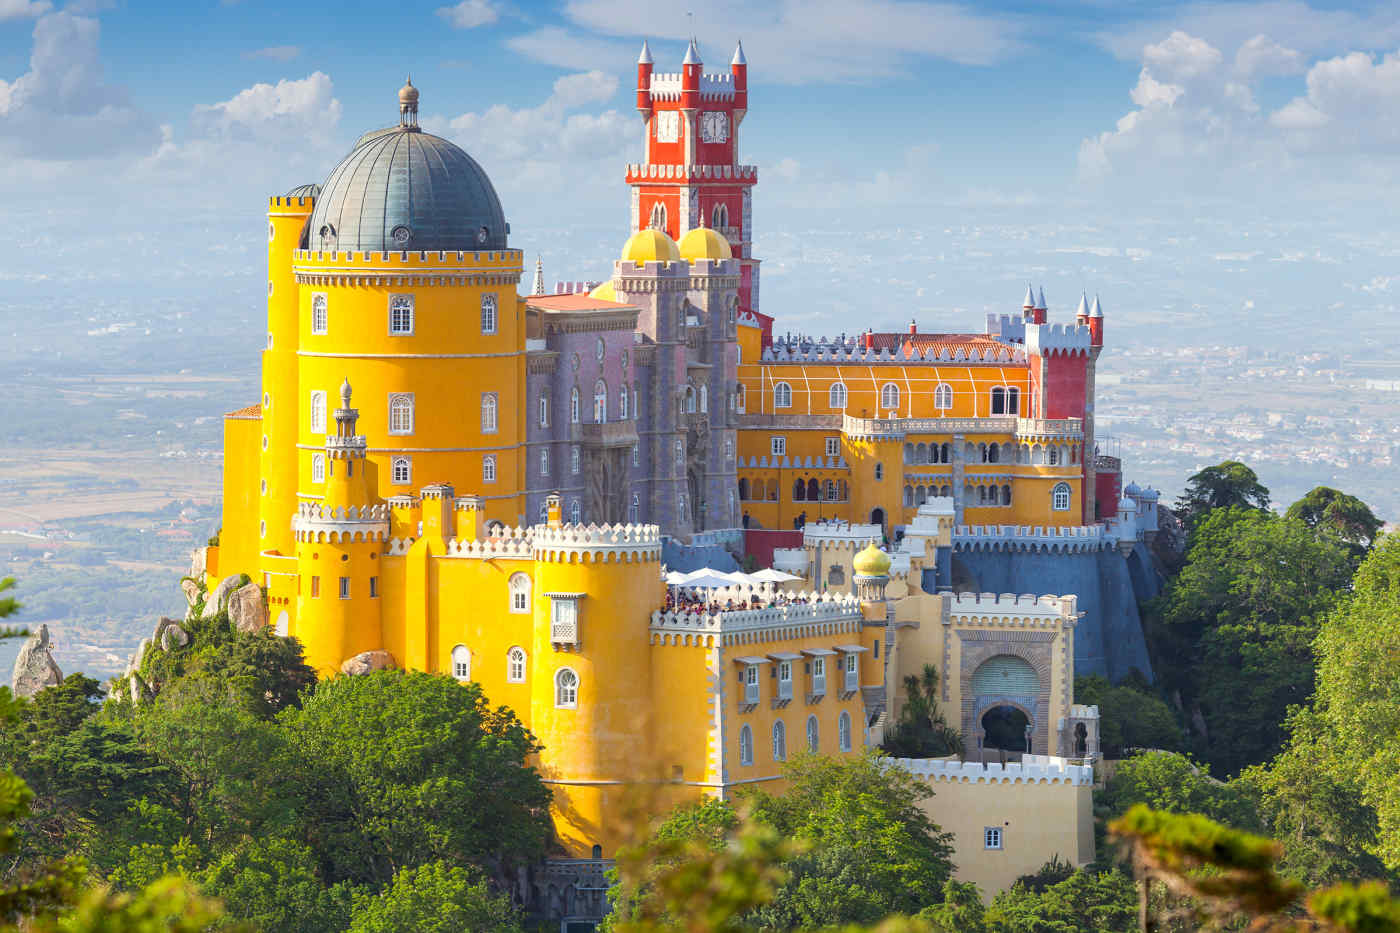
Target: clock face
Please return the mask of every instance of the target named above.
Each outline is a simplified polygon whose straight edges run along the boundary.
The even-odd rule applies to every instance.
[[[728,114],[724,112],[705,112],[702,116],[702,142],[720,143],[727,141],[728,135]]]
[[[675,111],[661,111],[656,114],[655,121],[655,129],[657,142],[677,142],[679,137],[679,113]]]

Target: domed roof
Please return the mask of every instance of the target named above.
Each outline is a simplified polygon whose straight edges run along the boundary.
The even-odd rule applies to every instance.
[[[732,249],[726,238],[711,228],[699,227],[688,231],[680,240],[678,246],[681,257],[692,262],[698,259],[727,260],[732,258]]]
[[[679,261],[681,257],[677,244],[664,231],[650,228],[635,232],[624,245],[620,260],[634,262],[639,266],[646,261]]]
[[[287,192],[286,197],[318,197],[320,194],[321,186],[313,183],[308,183],[296,187]]]
[[[619,302],[612,280],[610,279],[601,283],[589,292],[589,297],[596,299],[614,302]]]
[[[852,566],[855,573],[865,576],[886,576],[891,566],[891,557],[879,548],[872,542],[854,557]]]
[[[306,229],[306,248],[363,251],[427,250],[460,251],[498,250],[507,248],[508,227],[497,193],[485,172],[464,150],[446,139],[421,131],[416,123],[416,100],[401,109],[401,125],[365,134],[325,181]]]

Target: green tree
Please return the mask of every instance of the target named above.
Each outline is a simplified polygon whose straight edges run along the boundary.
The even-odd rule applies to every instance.
[[[1300,521],[1257,510],[1230,508],[1213,510],[1193,530],[1185,567],[1149,608],[1150,630],[1159,655],[1159,673],[1169,688],[1180,692],[1183,703],[1207,729],[1195,729],[1194,750],[1217,770],[1228,774],[1276,755],[1285,737],[1281,719],[1287,707],[1304,702],[1311,693],[1314,676],[1313,643],[1322,621],[1351,577],[1350,557],[1338,542],[1321,538]]]
[[[961,755],[965,749],[964,739],[957,729],[949,725],[938,706],[938,672],[933,664],[925,664],[920,676],[909,675],[904,678],[906,697],[897,720],[886,736],[883,746],[884,751],[893,757],[913,758],[946,757],[952,755]]]
[[[1121,758],[1126,748],[1143,748],[1177,750],[1185,746],[1182,731],[1172,710],[1141,678],[1130,678],[1115,686],[1099,675],[1075,677],[1074,694],[1076,704],[1098,705],[1100,716],[1100,751],[1105,758]]]
[[[986,909],[977,886],[971,882],[945,881],[942,902],[925,908],[918,914],[918,918],[929,926],[932,933],[987,933]]]
[[[320,682],[300,707],[285,709],[279,719],[288,743],[292,770],[302,797],[298,817],[307,827],[306,835],[333,882],[345,880],[377,887],[389,884],[400,870],[440,860],[455,864],[473,864],[504,885],[517,868],[543,856],[550,830],[547,809],[551,795],[525,759],[540,746],[509,709],[490,707],[479,686],[429,674],[383,671],[360,677],[342,677]]]
[[[1357,571],[1350,596],[1328,617],[1317,639],[1318,663],[1315,710],[1329,741],[1328,758],[1337,763],[1334,770],[1351,778],[1359,788],[1361,801],[1375,810],[1378,822],[1376,852],[1391,870],[1400,869],[1400,729],[1400,679],[1393,673],[1400,668],[1400,536],[1384,536]]]
[[[1371,547],[1383,524],[1363,501],[1329,487],[1319,486],[1309,491],[1305,496],[1290,506],[1285,517],[1297,519],[1320,533],[1329,535],[1343,543],[1359,561]]]
[[[3,595],[16,587],[16,580],[12,577],[0,578],[0,620],[17,612],[21,605],[13,596]],[[0,626],[0,640],[17,637],[28,637],[27,629]]]
[[[1178,500],[1175,511],[1187,529],[1191,530],[1202,517],[1214,510],[1235,508],[1265,510],[1269,504],[1269,490],[1261,484],[1253,470],[1239,461],[1225,461],[1217,465],[1205,468],[1190,477],[1182,495]]]
[[[1189,756],[1172,752],[1154,751],[1119,762],[1113,776],[1106,785],[1101,797],[1111,816],[1120,816],[1139,803],[1169,813],[1199,813],[1224,824],[1244,830],[1256,830],[1260,823],[1253,799],[1241,789],[1211,778],[1208,764],[1193,761]]]
[[[338,933],[349,926],[354,891],[348,885],[326,886],[322,883],[312,850],[308,846],[290,839],[274,837],[270,839],[249,838],[218,857],[199,877],[201,890],[224,901],[231,916],[247,923],[263,933]],[[458,929],[489,929],[485,926],[463,926]],[[424,929],[410,924],[399,929]]]
[[[987,930],[991,933],[1128,933],[1137,929],[1137,889],[1132,878],[1114,868],[1100,873],[1076,871],[1063,880],[1038,890],[1023,882],[1017,882],[1011,889],[998,893],[987,913]]]
[[[357,898],[348,933],[400,933],[404,931],[420,931],[424,933],[455,933],[472,930],[519,933],[522,929],[518,913],[505,896],[493,894],[485,879],[458,866],[436,861],[413,868],[402,869],[395,876],[393,882],[380,893]]]

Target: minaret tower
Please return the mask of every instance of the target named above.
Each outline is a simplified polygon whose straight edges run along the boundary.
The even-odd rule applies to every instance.
[[[351,406],[351,387],[347,379],[340,388],[340,407],[334,412],[335,434],[325,437],[326,483],[324,499],[319,503],[301,503],[291,525],[296,538],[298,579],[296,620],[292,631],[307,647],[307,662],[321,674],[340,671],[341,662],[359,653],[382,648],[378,559],[389,531],[388,506],[371,502],[365,475],[366,437],[356,433],[359,412]]]
[[[759,309],[759,262],[751,252],[752,188],[757,182],[756,166],[739,165],[737,134],[748,107],[747,64],[741,44],[737,45],[727,73],[706,73],[696,41],[690,40],[680,73],[656,73],[649,45],[645,41],[637,64],[637,109],[644,122],[644,162],[629,164],[626,179],[631,188],[631,230],[636,231],[656,226],[678,241],[688,230],[711,226],[728,240],[741,271],[739,310]]]

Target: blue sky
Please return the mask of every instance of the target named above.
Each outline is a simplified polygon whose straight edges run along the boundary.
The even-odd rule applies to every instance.
[[[751,111],[740,135],[744,161],[759,164],[758,245],[796,270],[818,263],[860,264],[881,251],[884,230],[926,233],[924,260],[990,271],[951,273],[944,304],[981,309],[975,289],[1058,271],[1069,289],[1099,270],[1069,256],[1205,263],[1206,288],[1237,310],[1254,301],[1304,300],[1311,306],[1347,289],[1389,304],[1388,231],[1400,185],[1400,15],[1392,5],[1343,5],[1284,0],[1190,3],[968,4],[883,0],[687,3],[628,0],[383,4],[236,2],[161,4],[0,0],[0,185],[14,242],[52,242],[28,262],[64,273],[64,249],[101,247],[116,271],[171,248],[156,231],[182,223],[180,265],[209,274],[230,262],[255,261],[261,197],[326,175],[359,133],[395,119],[395,91],[408,71],[422,91],[424,124],[460,143],[487,167],[505,202],[517,245],[552,256],[559,277],[597,277],[602,244],[621,239],[626,207],[620,167],[640,154],[640,122],[631,106],[634,63],[642,37],[650,39],[660,69],[678,67],[687,33],[697,33],[708,67],[723,70],[739,37],[750,61]],[[1281,276],[1246,276],[1236,293],[1221,264],[1304,263]],[[1332,269],[1349,249],[1366,255],[1344,275]],[[1110,277],[1121,288],[1133,284],[1130,264]],[[1185,281],[1163,301],[1191,301]],[[848,301],[860,286],[827,283]],[[1280,280],[1278,298],[1258,294]]]

